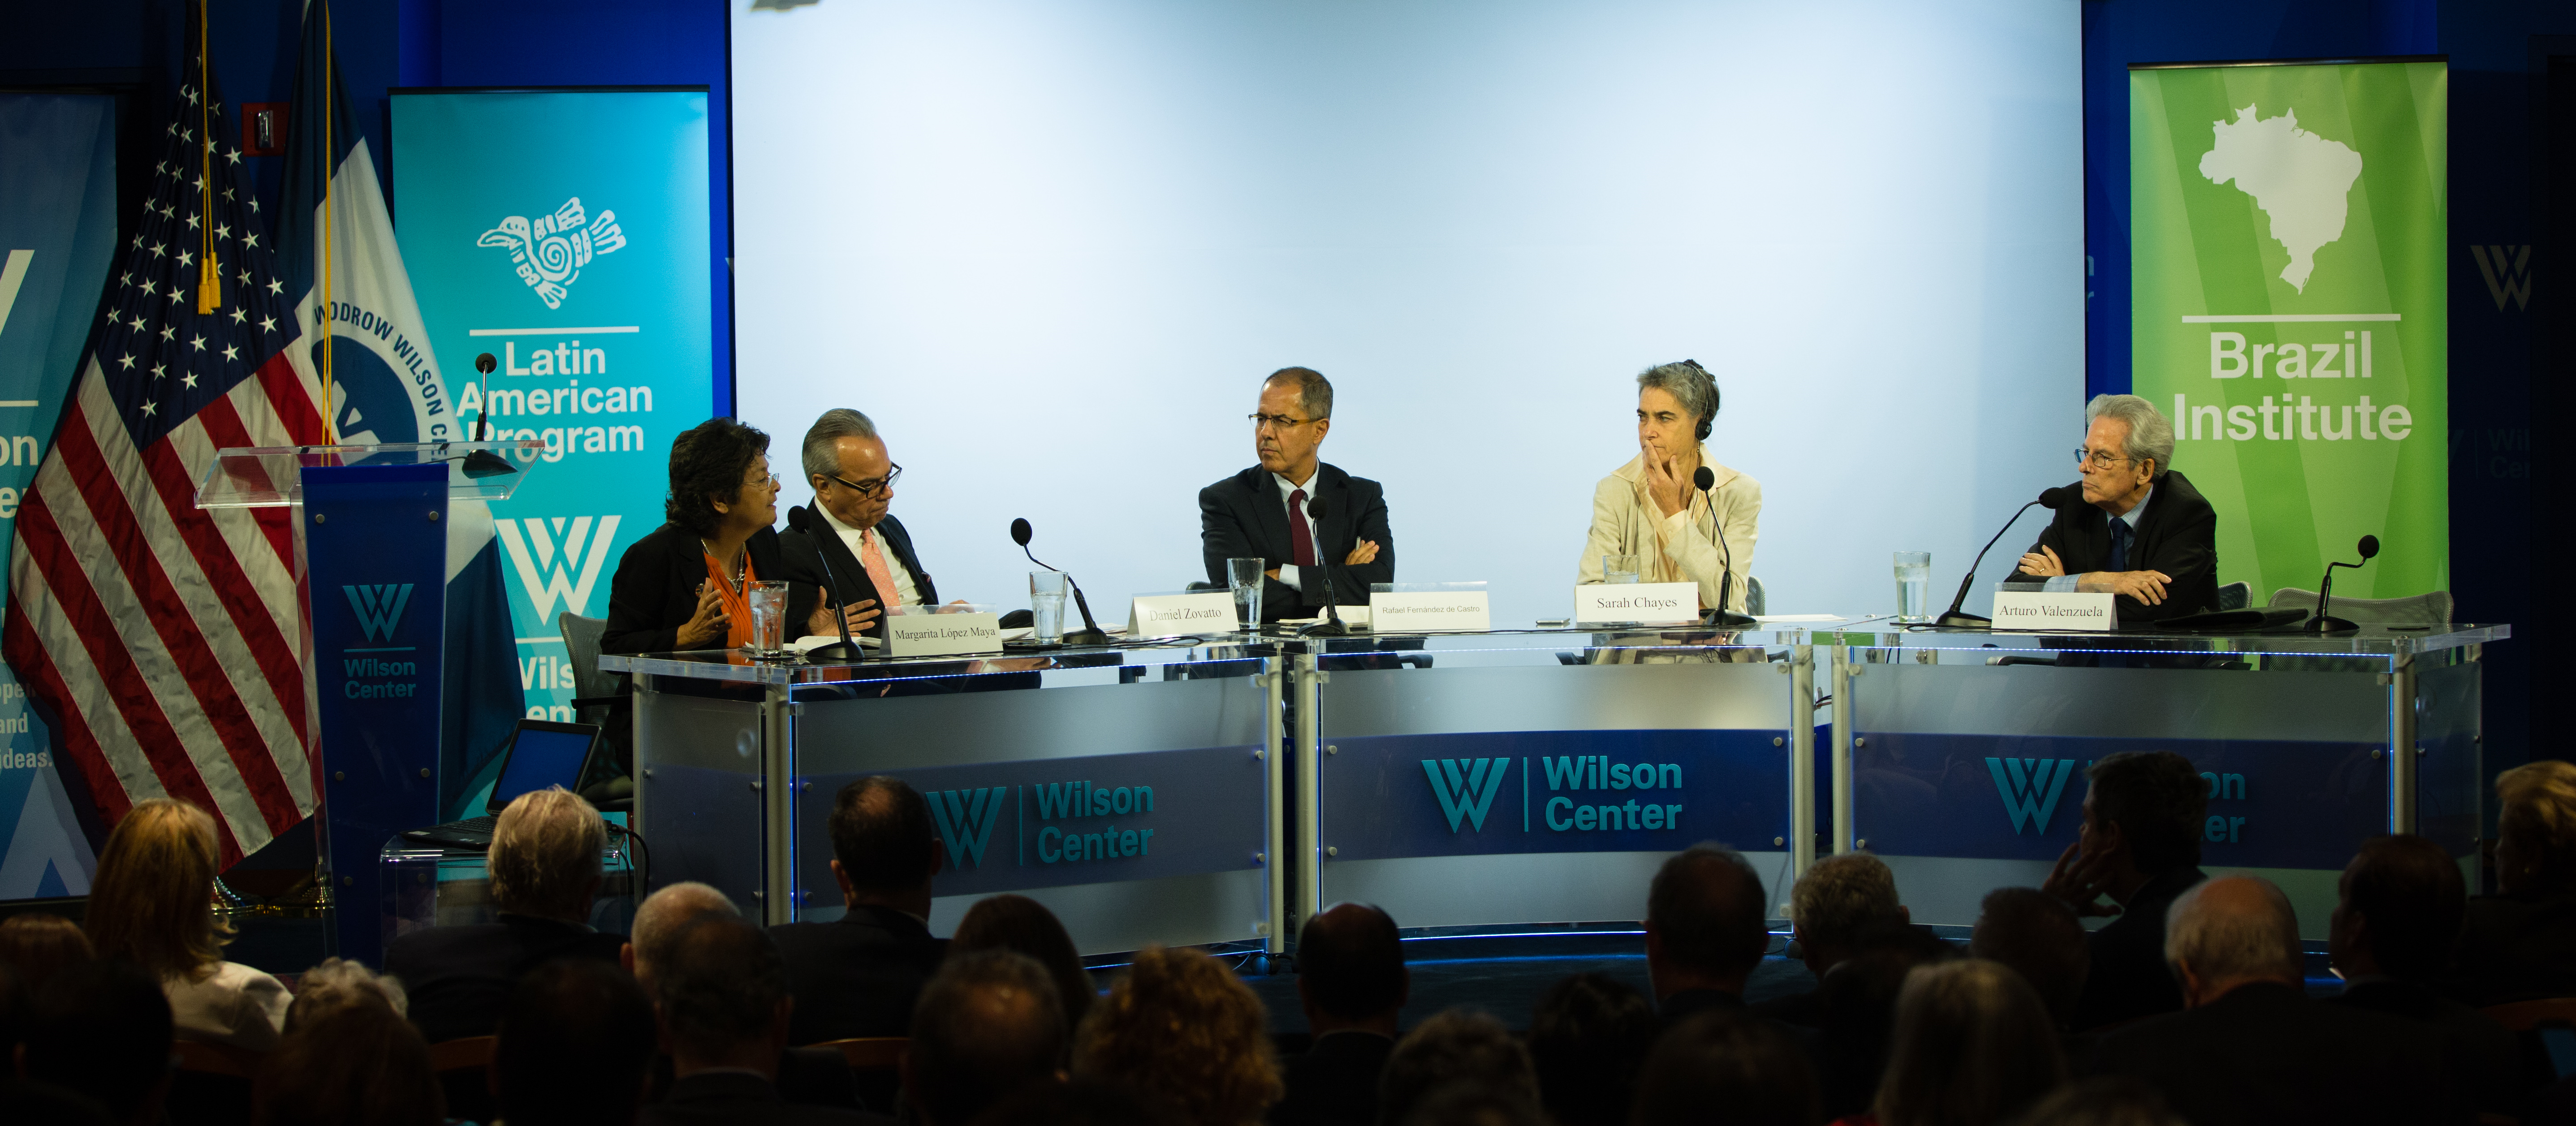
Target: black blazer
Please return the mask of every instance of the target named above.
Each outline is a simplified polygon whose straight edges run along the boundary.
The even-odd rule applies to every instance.
[[[2117,612],[2122,622],[2150,622],[2218,609],[2214,510],[2182,474],[2169,471],[2155,478],[2142,521],[2131,542],[2126,570],[2156,570],[2172,578],[2163,604],[2152,607],[2125,595],[2117,598]],[[2060,510],[2028,552],[2037,553],[2043,545],[2054,550],[2070,575],[2107,570],[2110,548],[2109,515],[2096,506],[2079,501]],[[2067,489],[2080,495],[2080,481]]]
[[[2465,926],[2455,960],[2459,975],[2453,993],[2467,1004],[2483,1006],[2533,999],[2576,996],[2576,894],[2561,892],[2522,892],[2469,898]]]
[[[2096,1073],[2139,1077],[2160,1090],[2178,1115],[2195,1126],[2279,1126],[2284,1123],[2331,1123],[2339,1126],[2473,1121],[2468,1100],[2448,1086],[2438,1047],[2427,1029],[2393,1017],[2309,1000],[2296,985],[2259,981],[2236,988],[2207,1005],[2149,1020],[2104,1035],[2093,1059]]]
[[[2185,866],[2155,876],[2127,901],[2112,922],[2087,936],[2090,965],[2072,1024],[2080,1031],[2182,1009],[2182,995],[2163,955],[2166,914],[2175,898],[2207,877],[2198,867]]]
[[[822,567],[815,557],[815,544],[819,543],[828,557],[831,578],[837,580],[842,596],[851,603],[874,601],[883,607],[893,592],[878,592],[863,564],[817,510],[811,513],[812,526],[824,532],[818,536],[792,528],[778,535],[783,572],[791,581],[813,585],[823,605],[833,605]],[[889,513],[875,527],[893,556],[892,560],[910,572],[923,604],[936,606],[939,602],[930,574],[922,567],[906,528]],[[882,637],[883,617],[879,617],[878,632]]]
[[[1285,1061],[1285,1095],[1269,1110],[1268,1121],[1274,1126],[1374,1126],[1378,1119],[1378,1081],[1395,1041],[1370,1032],[1345,1030],[1319,1036],[1305,1053]]]
[[[396,938],[385,950],[384,971],[402,981],[409,995],[408,1016],[429,1043],[492,1034],[512,987],[530,970],[556,958],[587,958],[618,965],[624,937],[550,919],[504,914],[493,924],[433,927]]]
[[[2355,982],[2328,1003],[2379,1013],[2427,1026],[2442,1045],[2452,1084],[2466,1091],[2479,1110],[2510,1114],[2516,1110],[2523,1092],[2517,1070],[2520,1051],[2515,1036],[2477,1010],[2446,997],[2430,984],[2416,981],[2382,978]]]
[[[891,1118],[856,1110],[786,1102],[771,1081],[745,1071],[701,1072],[675,1080],[663,1102],[643,1106],[638,1126],[869,1126],[893,1123]]]
[[[698,587],[708,579],[704,550],[697,536],[675,524],[668,522],[634,543],[623,554],[613,577],[609,613],[601,646],[604,653],[627,654],[674,651],[677,647],[677,630],[695,614]],[[763,580],[791,581],[785,640],[805,635],[802,626],[816,605],[815,587],[798,581],[783,562],[778,532],[765,527],[751,537],[746,546],[753,574]]]
[[[791,1043],[810,1044],[845,1038],[906,1036],[918,995],[945,955],[947,941],[932,937],[925,924],[900,911],[880,907],[851,907],[837,923],[784,923],[769,929],[786,963],[790,990],[796,1001],[790,1028]]]
[[[1367,603],[1371,583],[1395,581],[1395,553],[1382,486],[1376,481],[1354,477],[1334,466],[1319,462],[1312,493],[1326,502],[1327,514],[1319,523],[1319,564],[1328,568],[1335,601],[1347,605]],[[1209,581],[1224,587],[1226,559],[1262,557],[1267,571],[1294,561],[1287,511],[1272,474],[1257,465],[1200,490],[1204,564]],[[1312,616],[1324,606],[1324,581],[1301,570],[1299,590],[1272,579],[1264,581],[1263,621]],[[1353,568],[1340,562],[1361,538],[1380,545],[1374,561]]]

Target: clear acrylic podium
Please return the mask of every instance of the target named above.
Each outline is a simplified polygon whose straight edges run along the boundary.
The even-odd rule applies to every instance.
[[[378,965],[394,891],[379,879],[379,852],[387,837],[440,821],[439,793],[448,511],[451,503],[505,500],[524,480],[542,441],[235,448],[218,452],[196,491],[198,508],[285,508],[291,510],[296,573],[307,600],[300,652],[311,702],[291,723],[319,719],[318,755],[308,762],[320,820],[318,885],[329,895],[333,952]]]

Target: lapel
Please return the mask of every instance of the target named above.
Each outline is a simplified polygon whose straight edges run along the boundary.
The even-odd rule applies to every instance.
[[[1239,479],[1248,487],[1255,525],[1260,533],[1259,542],[1263,555],[1274,566],[1290,562],[1294,557],[1292,538],[1286,510],[1273,475],[1256,464]]]
[[[1314,490],[1326,497],[1328,509],[1319,529],[1321,545],[1318,552],[1335,557],[1347,552],[1355,541],[1356,515],[1352,510],[1349,476],[1335,467],[1319,463]],[[1329,558],[1319,557],[1319,563],[1329,563]],[[1335,592],[1338,599],[1349,592]]]

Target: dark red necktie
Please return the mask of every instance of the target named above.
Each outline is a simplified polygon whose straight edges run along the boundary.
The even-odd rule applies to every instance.
[[[1313,537],[1306,513],[1306,493],[1301,489],[1292,491],[1288,503],[1292,540],[1292,563],[1301,568],[1313,567],[1316,563]]]

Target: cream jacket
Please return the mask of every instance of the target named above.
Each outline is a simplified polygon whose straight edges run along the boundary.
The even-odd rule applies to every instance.
[[[1665,518],[1645,491],[1641,453],[1597,485],[1589,537],[1578,566],[1578,583],[1603,583],[1603,555],[1637,555],[1643,558],[1645,582],[1693,581],[1698,584],[1703,608],[1716,605],[1721,573],[1734,575],[1728,609],[1744,611],[1762,504],[1759,482],[1712,460],[1704,444],[1699,449],[1699,462],[1712,470],[1716,480],[1708,495],[1715,505],[1715,520],[1723,523],[1725,545],[1732,558],[1712,540],[1713,520],[1708,501],[1692,490],[1687,509]]]
[[[222,1043],[254,1051],[265,1051],[275,1048],[291,998],[278,978],[245,965],[227,961],[218,963],[203,980],[187,975],[165,976],[161,983],[172,1008],[175,1031],[179,1038]]]

